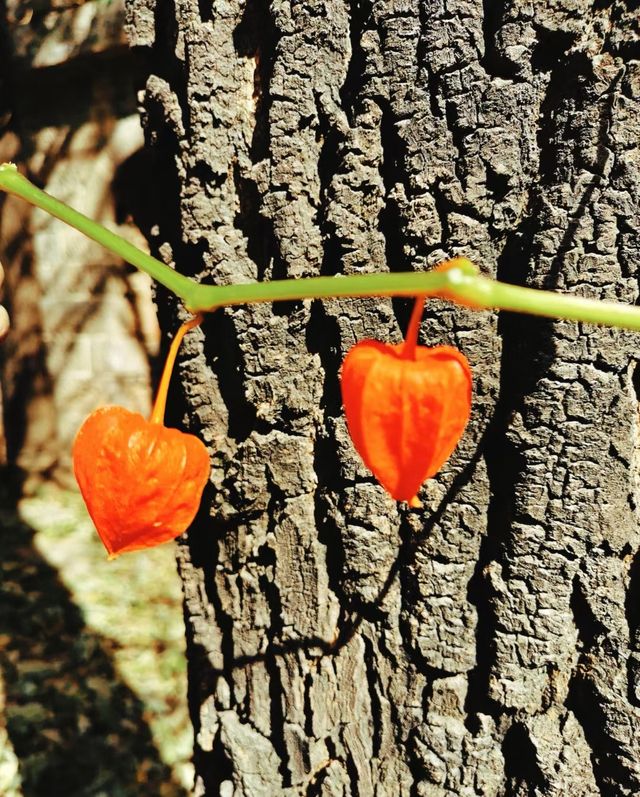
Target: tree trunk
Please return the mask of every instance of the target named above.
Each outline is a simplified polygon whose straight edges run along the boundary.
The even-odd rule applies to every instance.
[[[184,402],[176,417],[210,446],[214,473],[199,517],[178,550],[186,597],[198,795],[430,795],[634,795],[640,793],[640,581],[637,335],[579,324],[483,314],[432,300],[422,327],[422,343],[457,345],[475,369],[473,421],[453,458],[422,492],[421,512],[393,503],[361,464],[348,438],[339,395],[338,369],[348,347],[367,336],[397,342],[408,318],[409,302],[380,299],[239,307],[214,314],[186,345],[180,370]],[[151,245],[182,272],[213,283],[400,269],[424,270],[446,257],[465,254],[488,273],[510,282],[629,302],[638,301],[640,161],[640,40],[636,0],[562,3],[487,2],[460,0],[265,1],[128,0],[131,44],[149,49],[151,70],[143,97],[143,119],[159,182],[149,190],[159,201]],[[162,292],[164,328],[174,327],[178,310]]]

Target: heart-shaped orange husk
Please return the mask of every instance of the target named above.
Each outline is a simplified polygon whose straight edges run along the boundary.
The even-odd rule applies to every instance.
[[[394,499],[419,506],[416,494],[422,483],[438,471],[454,450],[464,430],[470,415],[472,379],[468,362],[462,353],[453,347],[415,347],[412,358],[407,356],[404,343],[396,345],[367,340],[355,345],[348,353],[342,367],[341,383],[344,409],[351,438],[365,464]]]
[[[140,415],[118,406],[107,406],[94,411],[80,428],[73,447],[74,471],[89,513],[110,556],[157,545],[169,541],[185,531],[195,516],[210,469],[209,456],[203,443],[196,437],[145,419]]]

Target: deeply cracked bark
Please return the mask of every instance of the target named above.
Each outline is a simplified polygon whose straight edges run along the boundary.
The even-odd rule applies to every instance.
[[[473,423],[451,461],[423,491],[423,512],[394,505],[359,462],[346,435],[337,383],[340,360],[352,343],[370,335],[397,342],[409,314],[407,302],[378,300],[238,307],[213,315],[184,348],[182,422],[208,443],[215,467],[202,512],[180,548],[190,648],[190,699],[196,731],[197,795],[430,795],[631,795],[640,793],[640,538],[637,519],[638,463],[637,336],[577,324],[481,314],[432,301],[422,331],[422,342],[459,345],[475,368]],[[152,243],[163,258],[187,274],[214,282],[427,267],[450,255],[464,254],[504,280],[634,303],[639,299],[640,76],[637,2],[419,0],[248,0],[128,0],[131,44],[149,50],[152,67],[142,101],[147,140],[156,157]],[[175,323],[175,305],[162,293],[166,327]]]

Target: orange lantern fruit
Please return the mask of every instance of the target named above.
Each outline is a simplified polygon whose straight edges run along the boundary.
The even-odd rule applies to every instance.
[[[169,353],[150,420],[119,406],[109,406],[97,409],[86,420],[78,432],[73,449],[74,472],[90,515],[111,558],[122,553],[150,547],[169,541],[185,531],[195,517],[210,470],[209,456],[204,444],[197,437],[164,426],[163,421],[169,382],[178,347],[186,331],[201,321],[198,317],[183,325],[176,335]]]
[[[416,494],[424,481],[436,474],[454,450],[468,422],[471,406],[472,377],[468,361],[461,352],[450,346],[426,347],[417,345],[417,335],[422,308],[422,300],[417,300],[405,342],[397,345],[368,340],[358,343],[349,351],[342,366],[341,383],[343,402],[350,436],[364,463],[395,500],[408,502],[411,506],[421,506]]]

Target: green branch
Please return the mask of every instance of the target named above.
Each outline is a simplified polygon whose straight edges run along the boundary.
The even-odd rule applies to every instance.
[[[73,227],[132,265],[145,272],[181,298],[186,304],[190,304],[192,294],[197,291],[198,285],[186,277],[176,272],[165,264],[144,252],[117,234],[41,190],[19,173],[13,163],[0,164],[0,189],[17,196]]]
[[[177,295],[191,312],[208,312],[223,306],[249,303],[338,297],[403,296],[412,297],[418,295],[443,298],[476,309],[496,309],[640,330],[640,307],[509,285],[483,277],[476,266],[465,258],[454,259],[429,272],[383,273],[281,280],[220,286],[202,285],[176,272],[165,264],[140,250],[113,232],[37,188],[10,164],[2,164],[0,168],[0,189],[18,196],[72,226],[149,275]]]

